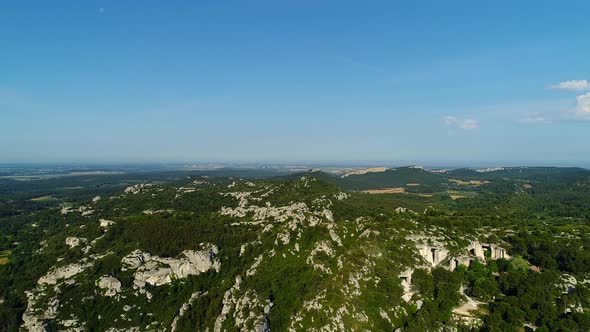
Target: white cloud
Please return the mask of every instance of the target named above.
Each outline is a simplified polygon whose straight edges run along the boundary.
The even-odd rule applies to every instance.
[[[454,125],[458,123],[458,119],[456,117],[452,116],[446,116],[444,119],[446,125]]]
[[[469,130],[473,129],[477,129],[479,126],[479,122],[476,120],[471,119],[467,119],[463,121],[459,124],[459,126],[460,128]]]
[[[590,120],[590,92],[585,92],[585,93],[576,97],[575,107],[569,107],[561,112],[561,115],[555,119],[572,120]],[[559,83],[550,87],[556,89],[576,91],[590,91],[590,82],[586,80],[572,80]],[[521,120],[522,123],[531,123],[552,122],[546,120],[539,116],[540,117],[531,117]]]
[[[528,115],[520,120],[521,123],[528,124],[547,124],[552,122],[550,118],[549,120],[545,115],[539,114],[530,114],[532,115]]]
[[[456,117],[452,116],[445,116],[444,119],[445,124],[450,127],[455,127],[467,130],[477,129],[479,127],[479,123],[477,120],[469,119],[461,120]]]
[[[552,89],[566,90],[581,91],[590,90],[590,83],[586,80],[571,80],[569,81],[565,81],[551,86]]]
[[[580,118],[589,119],[590,119],[590,93],[585,93],[587,94],[581,95],[576,97],[577,102],[576,107],[576,116]]]

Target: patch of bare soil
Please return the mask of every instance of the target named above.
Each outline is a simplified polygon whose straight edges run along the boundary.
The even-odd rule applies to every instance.
[[[389,169],[386,167],[374,167],[372,168],[360,169],[349,172],[342,175],[342,177],[346,177],[352,175],[359,175],[376,172],[384,172]]]

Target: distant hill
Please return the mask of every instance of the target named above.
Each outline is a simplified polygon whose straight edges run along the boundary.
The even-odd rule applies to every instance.
[[[345,189],[352,190],[364,190],[384,188],[393,188],[400,187],[419,192],[435,192],[443,190],[448,180],[437,174],[429,172],[419,168],[411,167],[401,167],[388,169],[382,172],[369,172],[362,174],[354,174],[344,177],[340,177],[336,182]]]
[[[484,170],[478,170],[467,168],[455,169],[442,174],[448,177],[494,180],[495,179],[529,179],[553,177],[569,177],[586,176],[590,175],[590,170],[576,167],[502,167],[495,170],[486,169]]]

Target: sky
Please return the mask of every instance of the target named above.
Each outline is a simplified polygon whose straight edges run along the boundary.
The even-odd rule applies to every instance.
[[[419,162],[474,162],[571,165],[590,165],[590,51],[589,1],[294,1],[138,1],[16,1],[8,0],[0,2],[0,163],[31,162],[131,162],[405,160]]]

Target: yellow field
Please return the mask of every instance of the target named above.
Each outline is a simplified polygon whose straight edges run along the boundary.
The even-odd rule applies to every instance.
[[[418,193],[406,192],[406,189],[402,187],[398,187],[394,188],[390,188],[372,189],[363,191],[364,193],[373,194],[401,194],[414,195],[424,197],[431,197],[434,195],[432,194]]]
[[[42,196],[30,199],[32,200],[31,201],[39,202],[48,201],[52,201],[57,199],[51,195],[45,195],[47,196]]]
[[[10,250],[7,250],[0,252],[0,265],[4,265],[8,264],[9,260],[8,256],[10,256],[12,252]]]
[[[460,185],[477,185],[477,186],[490,183],[489,181],[485,181],[473,180],[465,181],[457,179],[449,179],[450,182],[453,182]]]
[[[405,188],[401,187],[396,187],[398,188],[388,188],[376,189],[372,189],[364,191],[365,192],[371,194],[380,194],[399,193],[405,193]]]
[[[448,190],[447,192],[449,195],[451,199],[455,200],[463,198],[475,197],[477,193],[460,191],[452,190]]]

